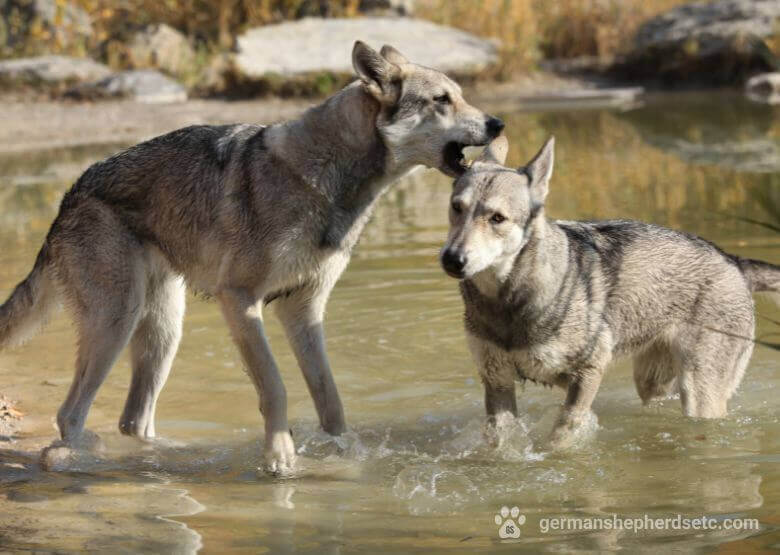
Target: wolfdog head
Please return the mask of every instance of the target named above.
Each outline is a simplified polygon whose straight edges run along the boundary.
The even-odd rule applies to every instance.
[[[528,241],[530,227],[534,220],[541,215],[548,189],[548,183],[552,173],[554,154],[554,138],[550,138],[530,162],[517,170],[503,167],[509,145],[503,134],[492,142],[464,174],[455,181],[449,210],[450,228],[447,241],[441,252],[441,264],[448,275],[459,279],[470,278],[487,269],[493,269],[497,275],[505,275],[510,271],[516,256]]]
[[[365,91],[381,104],[376,126],[397,166],[423,165],[436,168],[453,177],[461,175],[465,170],[463,151],[464,146],[483,146],[500,134],[504,124],[500,119],[487,115],[466,102],[458,85],[441,72],[409,62],[403,55],[391,46],[385,45],[379,53],[358,40],[354,46],[352,58],[354,67]]]

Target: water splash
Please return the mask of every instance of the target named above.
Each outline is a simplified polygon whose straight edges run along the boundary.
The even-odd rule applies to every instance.
[[[393,488],[394,495],[400,499],[407,501],[410,513],[416,515],[432,513],[441,514],[452,514],[458,512],[458,508],[472,501],[474,497],[478,495],[478,489],[471,480],[462,474],[446,468],[438,464],[423,464],[409,466],[401,471],[396,478]]]

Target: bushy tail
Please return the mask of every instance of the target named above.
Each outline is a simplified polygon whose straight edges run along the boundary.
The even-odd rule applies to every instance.
[[[41,328],[52,308],[56,306],[57,300],[57,291],[51,275],[47,245],[45,243],[37,257],[34,267],[25,280],[18,284],[6,302],[0,306],[0,349],[18,345],[28,339]]]
[[[754,292],[780,292],[780,267],[763,261],[743,258],[739,258],[738,261],[741,270],[748,280],[750,288]]]
[[[737,260],[743,273],[747,278],[751,291],[758,293],[769,293],[771,297],[778,306],[780,306],[780,266],[758,260],[739,258]]]

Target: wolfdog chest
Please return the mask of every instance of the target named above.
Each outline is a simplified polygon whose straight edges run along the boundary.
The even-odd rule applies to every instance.
[[[465,281],[460,284],[465,306],[464,318],[466,331],[479,346],[478,352],[492,359],[494,364],[513,367],[518,377],[548,384],[556,382],[560,375],[566,374],[587,363],[602,351],[609,338],[598,311],[586,312],[579,302],[570,303],[557,300],[542,307],[531,302],[520,292],[510,299],[483,295],[473,283]]]
[[[509,299],[484,295],[472,281],[461,281],[461,292],[465,306],[464,320],[467,331],[473,335],[491,343],[507,351],[524,350],[547,343],[558,336],[565,317],[549,307],[537,307],[521,293]]]
[[[563,351],[558,344],[558,330],[555,322],[549,321],[544,317],[544,313],[525,303],[508,303],[501,299],[488,297],[480,293],[474,284],[466,281],[460,285],[465,304],[464,322],[477,356],[490,366],[513,369],[519,379],[529,379],[543,383],[552,383],[565,365]]]

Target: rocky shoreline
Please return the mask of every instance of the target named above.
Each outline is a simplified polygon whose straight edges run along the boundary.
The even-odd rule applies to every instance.
[[[189,98],[243,99],[261,97],[323,97],[352,80],[349,52],[356,36],[376,46],[391,41],[410,58],[422,64],[438,67],[466,83],[481,82],[500,58],[498,42],[425,20],[398,16],[412,9],[380,2],[393,16],[369,14],[363,17],[341,19],[307,18],[248,29],[235,38],[235,48],[203,60],[189,39],[179,31],[161,23],[143,26],[126,39],[121,72],[93,59],[64,56],[43,56],[0,60],[0,93],[80,100],[127,99],[147,104],[183,102]],[[542,67],[552,76],[584,84],[584,89],[614,86],[645,86],[668,89],[708,86],[740,86],[753,76],[779,67],[773,48],[780,6],[776,0],[718,0],[706,3],[696,2],[676,7],[645,22],[624,54],[613,59],[585,58],[542,61]],[[776,97],[774,80],[766,78],[752,94],[757,99]],[[83,13],[69,12],[74,33],[88,33]],[[772,94],[763,94],[767,82],[772,85]]]
[[[220,124],[242,121],[269,124],[295,117],[319,100],[308,98],[287,98],[270,97],[250,100],[194,99],[172,104],[143,104],[129,99],[95,102],[84,102],[54,98],[43,95],[33,98],[23,93],[0,94],[0,103],[3,107],[3,124],[0,128],[0,153],[14,153],[91,144],[131,144],[183,126],[204,123]],[[465,93],[474,102],[499,106],[517,102],[524,98],[539,98],[553,91],[561,92],[580,90],[590,85],[578,79],[560,77],[544,73],[536,73],[510,83],[492,84],[483,83],[470,87]]]

